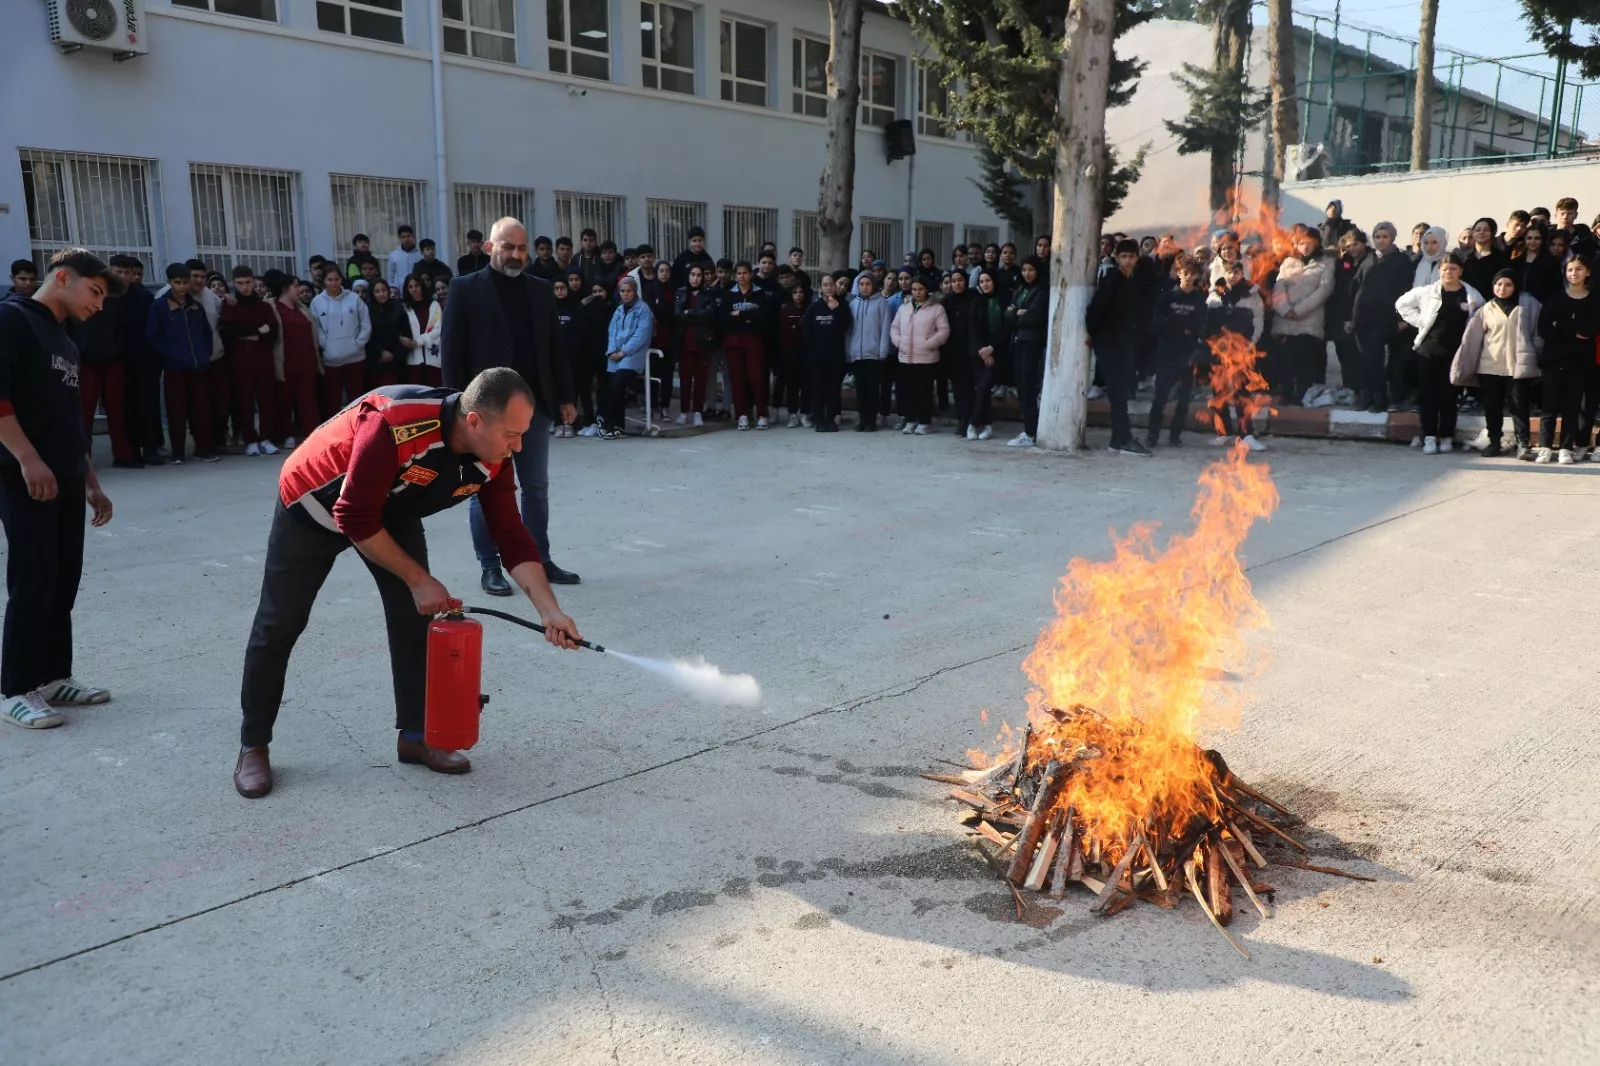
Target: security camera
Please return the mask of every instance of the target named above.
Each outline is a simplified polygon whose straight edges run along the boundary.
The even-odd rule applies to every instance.
[[[587,93],[587,89],[576,86],[571,85],[567,86],[568,96],[581,97],[586,97]]]

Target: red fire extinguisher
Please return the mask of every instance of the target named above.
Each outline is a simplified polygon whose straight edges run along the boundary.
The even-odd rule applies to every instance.
[[[446,750],[471,749],[479,740],[479,718],[489,698],[481,693],[482,625],[456,609],[430,622],[427,644],[425,722],[424,738],[429,747]]]

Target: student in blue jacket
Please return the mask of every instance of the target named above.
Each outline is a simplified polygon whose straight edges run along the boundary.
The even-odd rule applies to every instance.
[[[612,316],[608,330],[606,359],[609,385],[602,417],[603,429],[601,437],[608,440],[622,440],[627,399],[630,389],[636,387],[645,368],[654,326],[654,316],[639,296],[637,279],[624,274],[617,282],[619,305]]]
[[[169,288],[150,305],[145,326],[145,340],[162,366],[165,401],[174,464],[183,463],[186,429],[193,432],[196,459],[212,463],[219,460],[213,446],[213,423],[211,410],[213,335],[204,308],[192,294],[204,281],[194,281],[186,263],[172,263],[166,269]]]

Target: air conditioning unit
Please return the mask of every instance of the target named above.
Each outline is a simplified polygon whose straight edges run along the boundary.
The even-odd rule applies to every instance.
[[[65,54],[83,49],[95,49],[111,53],[113,59],[119,61],[147,53],[144,0],[47,0],[51,39]]]

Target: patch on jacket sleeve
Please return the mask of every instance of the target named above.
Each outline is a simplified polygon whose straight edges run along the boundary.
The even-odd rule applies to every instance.
[[[458,497],[469,496],[479,491],[482,486],[477,483],[467,483],[462,485],[453,491],[452,495]]]
[[[406,469],[400,476],[400,480],[420,486],[425,486],[432,482],[438,475],[438,471],[425,467],[414,465]]]
[[[441,421],[437,419],[426,420],[392,427],[393,441],[398,445],[437,430],[441,429]]]

